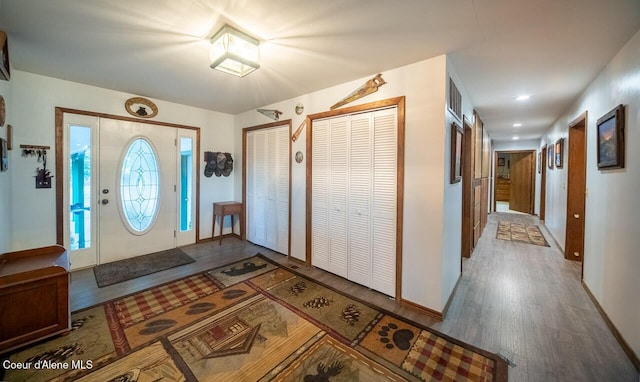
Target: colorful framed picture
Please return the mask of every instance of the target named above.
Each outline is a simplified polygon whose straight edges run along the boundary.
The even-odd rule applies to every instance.
[[[555,167],[558,168],[563,168],[564,144],[564,138],[561,138],[556,141],[555,146]]]
[[[547,147],[547,166],[549,169],[553,169],[554,165],[554,156],[555,148],[553,144],[548,144]]]
[[[451,130],[451,168],[450,183],[456,183],[461,181],[462,177],[462,165],[461,161],[462,157],[462,147],[463,131],[461,127],[456,123],[452,123]]]
[[[625,143],[624,142],[624,105],[619,105],[606,114],[597,121],[597,166],[599,170],[608,169],[624,168]]]

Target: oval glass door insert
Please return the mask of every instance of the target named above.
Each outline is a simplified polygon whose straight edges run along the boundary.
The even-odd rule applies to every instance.
[[[156,153],[150,143],[144,138],[136,138],[130,144],[125,154],[121,170],[120,183],[120,190],[121,204],[125,222],[131,232],[137,234],[142,234],[150,229],[156,218],[159,207],[159,171]]]

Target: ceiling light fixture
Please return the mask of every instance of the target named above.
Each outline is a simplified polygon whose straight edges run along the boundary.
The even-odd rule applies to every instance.
[[[515,123],[514,122],[513,127],[521,127],[522,125],[522,123]]]
[[[252,72],[259,67],[259,41],[256,39],[225,24],[221,30],[217,32],[211,40],[210,51],[211,68],[240,77],[243,77]]]
[[[511,139],[515,140],[519,140],[519,137],[517,136],[515,136]]]
[[[515,98],[517,101],[521,101],[528,100],[530,97],[530,95],[520,95]]]

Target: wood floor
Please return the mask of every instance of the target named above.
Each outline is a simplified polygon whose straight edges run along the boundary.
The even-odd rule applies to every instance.
[[[514,364],[509,369],[509,381],[620,381],[639,382],[640,377],[589,298],[580,281],[580,264],[565,260],[551,237],[535,216],[502,213],[493,213],[489,217],[487,226],[472,256],[463,262],[463,274],[444,322],[439,322],[411,309],[399,307],[393,299],[315,268],[299,267],[297,271],[350,293],[413,320],[474,345],[507,357]],[[251,256],[259,252],[286,266],[300,265],[279,254],[234,238],[226,238],[220,247],[217,242],[209,242],[183,247],[184,251],[196,259],[195,263],[103,288],[97,288],[91,268],[72,273],[71,296],[71,310],[77,310],[127,294]],[[552,248],[498,240],[495,236],[498,219],[539,225]]]

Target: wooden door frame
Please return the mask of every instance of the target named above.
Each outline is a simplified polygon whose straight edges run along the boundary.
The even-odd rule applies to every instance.
[[[572,188],[572,174],[576,171],[578,176],[582,176],[584,180],[585,188],[582,193],[582,209],[583,213],[582,222],[582,230],[583,234],[582,243],[582,253],[580,254],[581,262],[581,279],[583,278],[584,270],[584,243],[585,219],[584,214],[586,214],[586,197],[584,193],[586,190],[586,183],[587,171],[586,167],[587,145],[587,111],[586,111],[569,123],[568,130],[569,138],[573,129],[580,128],[584,128],[584,147],[582,147],[585,161],[583,169],[574,169],[572,164],[570,146],[571,142],[568,142],[566,151],[567,159],[567,200],[569,200],[569,194]],[[565,225],[565,258],[572,260],[570,253],[566,250],[567,236],[567,230],[571,213],[567,207]]]
[[[288,126],[288,134],[291,138],[292,120],[288,119],[289,120],[278,121],[270,123],[248,127],[242,129],[242,223],[246,226],[241,229],[242,235],[241,239],[244,240],[248,231],[247,227],[249,223],[247,217],[246,187],[247,183],[246,179],[247,173],[247,133],[258,130],[284,126]],[[288,188],[288,233],[287,254],[287,258],[291,260],[299,260],[291,256],[291,207],[292,185],[292,168],[291,159],[292,143],[290,138],[288,141],[289,181]]]
[[[55,170],[57,175],[62,178],[64,173],[64,147],[66,138],[64,134],[64,114],[75,114],[115,120],[132,122],[183,129],[196,130],[195,154],[196,156],[195,183],[196,198],[195,215],[195,243],[200,242],[199,230],[200,222],[200,127],[197,127],[177,124],[116,115],[61,107],[55,107]],[[64,245],[64,214],[69,212],[64,210],[64,181],[56,181],[56,243],[60,245]]]
[[[397,304],[405,303],[402,299],[402,274],[403,222],[404,190],[405,112],[405,96],[370,102],[371,103],[337,109],[330,111],[307,115],[305,122],[307,130],[306,137],[306,248],[306,266],[311,266],[312,191],[312,163],[313,159],[312,146],[312,124],[314,120],[358,113],[389,107],[397,106],[397,175],[396,196],[397,200],[396,223],[396,245],[395,298]]]
[[[469,258],[471,256],[473,237],[473,189],[472,168],[473,148],[473,139],[472,134],[473,124],[467,120],[466,116],[463,116],[463,136],[462,165],[462,218],[461,257]],[[462,266],[462,258],[461,260],[461,268]]]
[[[495,175],[495,168],[497,164],[498,153],[507,154],[519,154],[528,153],[534,157],[532,163],[534,164],[531,170],[531,190],[529,198],[530,198],[531,208],[529,214],[534,216],[535,212],[535,194],[536,160],[537,150],[494,150],[494,156],[493,172]],[[497,178],[498,177],[494,176],[493,185],[493,200],[494,212],[496,207],[496,186]]]

